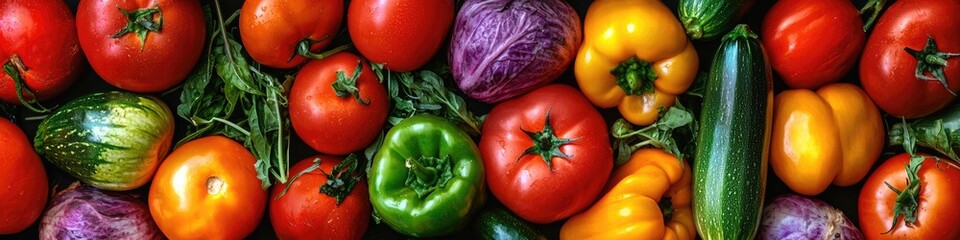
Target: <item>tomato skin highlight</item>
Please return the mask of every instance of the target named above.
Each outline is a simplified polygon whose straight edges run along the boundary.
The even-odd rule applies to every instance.
[[[447,37],[454,19],[454,4],[452,0],[353,0],[349,5],[347,15],[347,23],[350,36],[359,52],[372,63],[383,63],[387,69],[399,72],[408,72],[419,68],[426,64],[437,52]]]
[[[10,121],[0,118],[0,145],[4,146],[0,154],[0,207],[0,229],[0,235],[22,232],[36,221],[44,209],[48,195],[48,182],[46,173],[40,158],[36,153],[23,131]]]
[[[159,92],[169,89],[186,79],[198,61],[205,46],[205,21],[199,1],[193,0],[85,0],[80,2],[77,9],[77,27],[81,46],[91,65],[98,75],[111,85],[125,90],[137,92]],[[145,35],[147,40],[141,40],[137,33],[133,32],[114,38],[128,23],[128,18],[119,10],[132,11],[154,7],[159,7],[161,13],[153,15],[156,21],[161,14],[163,19],[161,29],[157,32],[150,31]]]
[[[148,198],[148,203],[151,214],[164,235],[172,239],[242,239],[254,231],[260,222],[266,203],[267,193],[262,187],[255,168],[256,158],[240,144],[224,136],[209,136],[188,142],[173,151],[162,163],[153,179]]]
[[[316,42],[310,44],[310,51],[318,51],[328,46],[338,33],[344,13],[344,2],[340,0],[323,0],[319,1],[307,0],[282,1],[278,0],[252,0],[244,2],[239,19],[240,33],[244,47],[253,59],[262,64],[271,67],[284,69],[291,68],[301,65],[308,59],[296,53],[299,42],[305,39],[309,39]]]
[[[776,2],[764,18],[761,29],[761,33],[772,67],[790,88],[798,88],[815,89],[827,84],[838,81],[850,71],[859,59],[866,37],[862,28],[863,24],[857,8],[848,0],[785,0]]]
[[[597,199],[613,169],[613,157],[607,128],[603,118],[579,91],[568,85],[549,85],[522,96],[502,102],[493,108],[484,123],[479,146],[491,192],[509,209],[523,219],[538,224],[551,223],[571,216],[586,209]],[[565,158],[555,155],[551,158],[551,168],[539,154],[523,155],[524,151],[535,144],[527,132],[539,132],[544,129],[548,114],[550,123],[556,138],[576,140],[558,147],[559,151],[570,156]]]
[[[960,53],[960,32],[951,29],[960,29],[960,1],[924,0],[895,1],[879,19],[868,40],[864,49],[859,68],[860,80],[864,89],[879,108],[895,117],[918,118],[931,114],[947,106],[955,97],[950,91],[955,93],[960,91],[960,57],[946,58],[947,65],[943,69],[950,92],[938,80],[919,80],[915,75],[918,61],[903,49],[923,50],[929,36],[935,39],[940,52]],[[924,74],[929,77],[929,73]]]
[[[960,239],[960,217],[956,213],[960,212],[960,205],[956,205],[956,200],[960,198],[960,170],[955,162],[945,159],[936,160],[932,156],[922,153],[917,154],[926,158],[920,167],[918,175],[920,182],[919,198],[917,212],[917,221],[913,227],[906,226],[904,219],[900,219],[890,233],[884,233],[890,230],[893,223],[894,210],[897,194],[886,185],[888,183],[895,188],[902,190],[907,186],[907,173],[905,168],[911,160],[909,154],[905,153],[894,156],[882,163],[865,182],[859,196],[858,208],[860,227],[866,239]]]
[[[320,186],[324,185],[329,179],[320,172],[331,174],[335,166],[344,160],[338,157],[319,155],[303,159],[292,167],[288,176],[293,176],[310,167],[316,158],[321,158],[320,168],[306,173],[289,183],[289,188],[284,184],[278,184],[273,187],[269,209],[271,221],[279,239],[361,239],[366,232],[371,214],[371,209],[368,190],[366,182],[362,180],[356,184],[347,197],[338,205],[335,198],[319,192]],[[278,198],[286,187],[286,193]]]
[[[20,59],[27,71],[20,73],[29,89],[38,96],[39,100],[48,100],[61,94],[81,76],[86,61],[81,51],[74,16],[64,1],[54,0],[8,0],[0,2],[0,26],[5,26],[0,29],[0,66],[8,63],[15,54]],[[17,96],[14,80],[5,72],[0,69],[0,100],[14,104],[22,104]],[[29,94],[22,94],[26,100],[33,99]]]
[[[368,64],[355,55],[349,53],[341,52],[324,59],[309,61],[299,72],[290,93],[289,104],[291,123],[298,136],[314,149],[323,153],[342,155],[362,150],[376,139],[386,121],[390,106],[389,98],[384,86],[373,72]],[[332,86],[338,77],[338,72],[343,72],[347,78],[353,78],[358,64],[362,64],[362,69],[356,81],[360,99],[368,104],[359,103],[354,95],[339,97]]]

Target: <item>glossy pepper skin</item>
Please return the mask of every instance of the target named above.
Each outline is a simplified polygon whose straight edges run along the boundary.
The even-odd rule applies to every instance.
[[[634,124],[644,126],[654,123],[657,119],[659,108],[672,106],[675,102],[676,96],[686,91],[695,79],[699,63],[696,51],[688,39],[684,29],[668,7],[658,0],[602,0],[594,2],[589,8],[584,23],[584,41],[575,61],[575,74],[578,84],[585,95],[593,104],[602,108],[617,107],[625,119]]]
[[[608,182],[603,196],[597,203],[587,210],[570,218],[561,228],[560,239],[694,239],[697,235],[693,217],[691,194],[692,175],[690,166],[678,160],[675,156],[660,149],[644,148],[633,153],[629,162],[616,170]]]
[[[855,85],[844,83],[828,84],[815,92],[805,89],[786,90],[775,97],[773,135],[771,146],[771,164],[776,175],[794,191],[806,195],[816,195],[824,191],[831,183],[840,186],[849,186],[855,184],[864,178],[881,153],[884,143],[885,128],[879,111],[865,92]]]
[[[450,234],[462,229],[485,202],[484,166],[476,145],[466,133],[453,124],[441,118],[428,115],[419,115],[405,119],[391,129],[384,138],[383,144],[374,158],[369,173],[369,189],[370,197],[375,213],[390,227],[400,233],[416,237],[432,237]]]

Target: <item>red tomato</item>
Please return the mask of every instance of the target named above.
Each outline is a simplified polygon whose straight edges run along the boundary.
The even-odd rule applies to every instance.
[[[40,158],[35,152],[30,142],[22,131],[13,123],[5,119],[0,118],[0,145],[3,149],[0,153],[0,207],[0,235],[16,233],[24,230],[35,222],[44,209],[48,194],[48,185],[46,173]]]
[[[854,66],[864,45],[865,37],[862,21],[857,8],[848,0],[780,0],[770,9],[763,21],[761,33],[772,66],[790,88],[814,89],[839,80]]]
[[[359,57],[350,53],[342,52],[321,60],[315,60],[308,63],[300,70],[291,90],[289,100],[289,108],[292,126],[298,135],[310,146],[317,151],[330,154],[341,155],[361,150],[370,144],[378,135],[386,120],[390,105],[386,90],[377,77]],[[357,77],[357,71],[362,63],[362,69]],[[343,86],[341,90],[334,89],[336,85]],[[344,78],[339,80],[339,76],[342,71]],[[355,92],[348,91],[355,87]]]
[[[17,68],[21,78],[28,88],[42,100],[53,98],[68,88],[81,75],[85,59],[79,49],[79,43],[73,14],[63,0],[7,0],[0,2],[0,48],[0,65],[9,65]],[[5,72],[0,69],[0,100],[15,104],[20,104],[17,94],[14,80]],[[30,100],[34,98],[25,92],[25,99]]]
[[[508,208],[522,218],[532,222],[542,224],[564,219],[589,207],[597,198],[612,170],[613,160],[607,127],[603,118],[578,90],[565,85],[549,85],[517,98],[505,101],[495,106],[484,122],[479,146],[485,166],[488,183],[493,194]],[[535,149],[533,154],[523,154],[529,149]]]
[[[138,92],[158,92],[168,89],[186,79],[201,55],[205,41],[205,26],[204,17],[199,2],[195,0],[86,0],[79,3],[77,11],[77,26],[81,46],[95,72],[108,83],[121,89]],[[137,13],[142,19],[128,17],[124,12]],[[138,22],[132,29],[126,27],[132,20]],[[157,26],[149,31],[144,25]]]
[[[170,239],[241,239],[253,232],[260,222],[266,202],[266,192],[262,187],[262,183],[257,177],[257,172],[254,166],[257,160],[246,148],[231,139],[221,136],[210,136],[188,142],[174,150],[162,163],[153,179],[149,192],[148,203],[151,214],[161,231]]]
[[[344,4],[342,0],[249,0],[244,3],[239,18],[240,32],[244,46],[253,59],[264,65],[276,68],[290,68],[298,66],[308,59],[297,53],[300,44],[307,44],[310,51],[316,51],[327,47],[338,33],[344,13]]]
[[[920,166],[917,177],[919,177],[918,204],[916,211],[916,221],[910,225],[905,224],[905,218],[900,217],[894,227],[894,206],[897,201],[898,194],[888,187],[887,183],[899,190],[905,190],[908,184],[907,180],[908,176],[906,168],[911,158],[908,154],[904,153],[891,158],[878,167],[865,183],[859,197],[858,210],[861,229],[867,239],[960,239],[960,205],[956,203],[960,196],[960,170],[956,164],[947,159],[936,160],[928,155],[923,154],[926,158]]]
[[[952,57],[945,59],[946,67],[937,67],[943,71],[949,90],[939,80],[921,80],[915,74],[919,65],[918,60],[903,48],[923,50],[928,42],[928,36],[933,38],[940,52],[960,53],[960,12],[960,1],[928,0],[903,0],[896,2],[882,15],[867,42],[860,64],[860,77],[864,89],[876,104],[884,111],[896,117],[917,118],[936,112],[949,104],[955,97],[954,93],[960,90],[960,58]],[[923,76],[930,79],[934,76],[928,71],[924,71]],[[922,65],[935,66],[927,63]]]
[[[452,0],[354,0],[349,4],[347,25],[352,41],[361,54],[373,63],[384,63],[385,67],[393,71],[404,72],[415,70],[427,63],[437,52],[442,43],[446,39],[454,18],[454,5]]]
[[[367,185],[359,171],[364,170],[356,164],[352,169],[339,174],[335,173],[334,167],[344,161],[340,158],[326,155],[312,157],[302,160],[291,168],[289,176],[293,176],[306,170],[314,165],[314,159],[321,159],[320,168],[311,170],[291,181],[289,188],[284,184],[279,184],[273,187],[270,205],[270,218],[279,239],[361,239],[366,231],[371,213],[371,209]],[[318,191],[321,187],[328,183],[328,175],[339,176],[344,182],[351,181],[356,184],[347,192],[341,192],[344,198],[338,203],[338,198]],[[282,196],[278,197],[283,191],[287,191]]]

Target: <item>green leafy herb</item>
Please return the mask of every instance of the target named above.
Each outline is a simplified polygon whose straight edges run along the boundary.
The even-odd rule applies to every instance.
[[[373,64],[372,68],[381,80],[386,82],[388,91],[394,106],[388,118],[390,124],[395,125],[404,119],[419,114],[430,114],[443,117],[452,121],[473,136],[478,136],[482,125],[482,118],[476,116],[469,111],[463,98],[459,96],[445,86],[444,81],[439,74],[432,71],[425,70],[417,72],[392,72],[385,70],[381,64]]]
[[[250,150],[257,159],[255,166],[263,187],[267,189],[271,184],[271,178],[283,183],[287,181],[287,169],[289,162],[290,123],[286,115],[287,102],[283,83],[274,76],[261,72],[256,62],[248,62],[241,45],[225,27],[237,18],[239,11],[224,20],[218,1],[213,1],[217,11],[213,12],[209,7],[205,8],[208,29],[214,29],[208,37],[209,41],[207,52],[197,67],[184,83],[180,99],[181,103],[177,108],[178,115],[189,122],[186,136],[178,142],[178,145],[203,136],[221,134],[241,142]]]
[[[628,162],[632,153],[641,148],[646,147],[653,147],[662,149],[673,154],[682,162],[685,157],[686,153],[680,149],[679,143],[686,143],[689,149],[693,149],[692,147],[696,138],[697,125],[692,114],[678,101],[673,107],[667,108],[661,108],[658,120],[652,125],[638,129],[622,118],[616,121],[611,128],[611,133],[614,138],[614,146],[617,153],[615,164],[619,166]],[[686,141],[679,141],[677,136],[679,132],[684,132],[689,136]]]

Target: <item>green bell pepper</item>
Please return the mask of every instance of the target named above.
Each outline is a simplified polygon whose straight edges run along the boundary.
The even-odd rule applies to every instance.
[[[428,115],[417,115],[404,120],[395,126],[386,134],[381,147],[373,159],[369,174],[369,192],[375,215],[397,232],[416,237],[431,237],[451,234],[463,228],[484,203],[485,199],[484,167],[477,147],[470,136],[453,124],[441,118]]]

